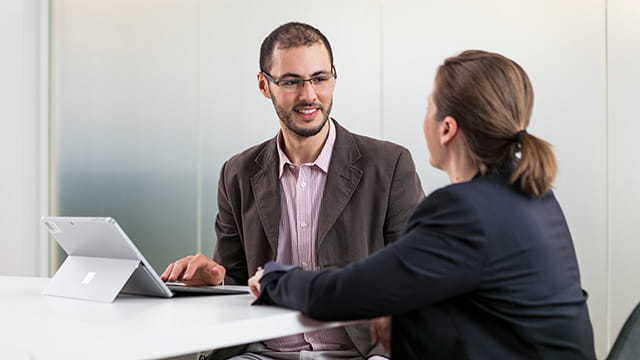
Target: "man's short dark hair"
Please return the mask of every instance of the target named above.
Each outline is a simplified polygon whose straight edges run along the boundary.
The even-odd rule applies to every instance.
[[[326,37],[317,29],[307,24],[296,22],[290,22],[280,26],[272,31],[264,40],[261,46],[260,53],[260,70],[266,72],[271,71],[273,53],[276,48],[281,49],[286,49],[304,46],[311,46],[317,43],[322,43],[328,51],[331,64],[333,68],[333,56],[331,47]]]

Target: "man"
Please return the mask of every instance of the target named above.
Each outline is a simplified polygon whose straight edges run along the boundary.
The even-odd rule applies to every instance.
[[[409,152],[400,146],[350,133],[329,117],[337,77],[330,45],[325,36],[313,27],[300,23],[287,23],[274,30],[262,43],[260,57],[260,71],[257,76],[259,90],[266,98],[271,99],[280,121],[280,131],[276,137],[234,156],[223,165],[220,176],[218,199],[219,210],[216,220],[217,243],[213,261],[200,254],[182,259],[168,266],[162,276],[164,281],[181,281],[189,285],[214,284],[247,284],[248,277],[269,260],[300,266],[306,269],[325,269],[343,266],[368,255],[396,240],[403,230],[405,222],[424,195]],[[360,359],[385,352],[378,346],[372,346],[367,323],[341,328],[325,330],[285,337],[248,345],[244,354],[232,359]],[[379,320],[372,322],[371,333],[374,339],[384,337]]]

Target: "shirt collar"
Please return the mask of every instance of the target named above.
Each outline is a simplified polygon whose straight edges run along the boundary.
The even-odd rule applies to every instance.
[[[326,174],[328,170],[335,141],[336,135],[336,131],[334,125],[332,124],[332,120],[329,120],[329,133],[324,145],[320,153],[314,162],[305,164],[302,165],[315,166],[322,170]],[[282,133],[281,129],[278,133],[276,141],[279,159],[279,177],[281,179],[285,166],[294,165],[289,159],[283,150],[281,145],[282,137]]]

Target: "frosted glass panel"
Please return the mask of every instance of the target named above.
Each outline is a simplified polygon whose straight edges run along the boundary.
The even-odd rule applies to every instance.
[[[80,216],[112,216],[119,222],[155,268],[161,271],[174,257],[194,253],[197,249],[198,155],[196,103],[197,63],[197,20],[194,1],[128,1],[88,2],[80,0],[53,1],[52,94],[52,201],[54,214]]]

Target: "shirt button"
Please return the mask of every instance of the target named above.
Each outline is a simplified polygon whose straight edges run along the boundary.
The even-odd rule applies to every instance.
[[[308,340],[309,343],[313,343],[314,342],[314,338],[313,337],[309,337]]]
[[[306,186],[306,182],[302,181],[300,184],[300,187],[305,188]]]
[[[302,269],[309,270],[309,263],[307,262],[302,262],[302,266],[304,268]]]
[[[303,230],[304,229],[308,227],[308,224],[304,222],[300,224],[300,226]]]

